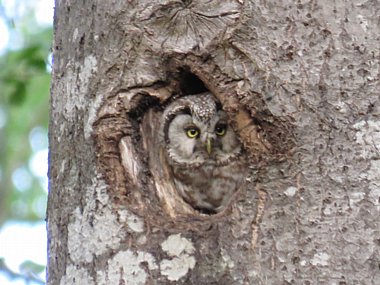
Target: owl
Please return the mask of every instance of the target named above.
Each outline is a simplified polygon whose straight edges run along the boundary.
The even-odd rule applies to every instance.
[[[229,124],[226,112],[221,109],[221,105],[211,93],[207,92],[195,95],[187,95],[176,100],[166,107],[162,116],[162,134],[166,159],[172,173],[174,184],[180,196],[195,209],[203,213],[211,214],[219,212],[225,208],[233,195],[240,187],[245,180],[247,170],[245,156],[242,146],[233,129]]]

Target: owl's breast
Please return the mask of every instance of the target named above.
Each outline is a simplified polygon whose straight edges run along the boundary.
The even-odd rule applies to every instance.
[[[243,161],[235,161],[223,166],[219,166],[211,162],[207,163],[207,162],[198,167],[190,169],[185,167],[173,167],[173,172],[174,180],[177,190],[184,200],[197,209],[205,209],[214,211],[218,211],[224,207],[228,202],[233,194],[237,191],[243,182],[246,175],[246,173]]]

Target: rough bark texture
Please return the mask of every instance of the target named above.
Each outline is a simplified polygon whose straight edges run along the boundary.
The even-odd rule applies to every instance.
[[[50,187],[48,212],[49,251],[48,284],[380,284],[380,109],[379,88],[380,76],[379,29],[380,4],[376,1],[243,1],[233,0],[197,1],[56,1],[53,78],[51,106],[50,143]],[[250,157],[250,174],[245,184],[225,211],[214,215],[201,214],[182,201],[177,194],[157,144],[157,132],[162,106],[177,96],[202,92],[208,89],[220,100]]]

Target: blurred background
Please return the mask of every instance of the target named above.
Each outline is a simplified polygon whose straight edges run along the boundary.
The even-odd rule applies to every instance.
[[[45,284],[46,248],[46,234],[45,219],[47,196],[47,171],[48,141],[47,134],[49,107],[49,97],[51,62],[51,49],[54,0],[0,0],[0,284]]]

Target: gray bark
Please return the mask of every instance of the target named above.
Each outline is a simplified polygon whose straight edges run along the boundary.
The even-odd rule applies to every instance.
[[[376,1],[240,1],[236,0],[194,1],[56,1],[53,75],[50,120],[50,189],[48,207],[48,225],[49,245],[48,284],[380,284],[380,107],[379,90],[380,74],[379,29],[380,4]],[[204,215],[194,210],[180,199],[170,181],[170,174],[162,163],[156,143],[161,106],[174,96],[196,93],[208,89],[220,100],[250,157],[250,174],[244,186],[224,212],[214,215]]]

